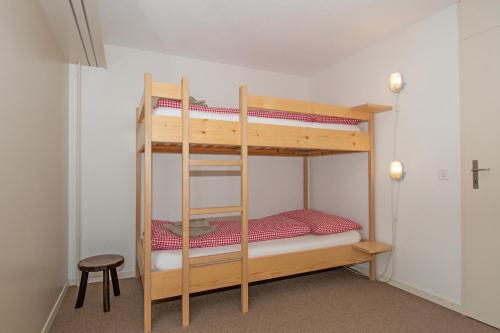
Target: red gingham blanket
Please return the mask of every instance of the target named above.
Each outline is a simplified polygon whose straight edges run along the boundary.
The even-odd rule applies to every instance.
[[[305,224],[282,215],[274,215],[258,219],[249,220],[248,226],[249,234],[248,238],[250,242],[296,237],[310,233],[310,228]],[[241,243],[241,225],[239,220],[223,221],[215,220],[209,222],[217,228],[213,233],[196,237],[191,237],[189,241],[190,248],[213,247],[236,244]],[[169,221],[152,220],[152,246],[153,250],[170,250],[182,248],[182,238],[160,226],[165,223],[173,223]]]
[[[295,120],[307,122],[332,124],[355,125],[359,124],[362,120],[329,116],[325,116],[279,111],[275,111],[260,109],[248,109],[248,115],[257,117],[266,118],[280,119]],[[222,114],[239,114],[239,109],[219,107],[209,107],[189,104],[189,109],[192,110],[207,112]],[[157,103],[154,109],[161,108],[161,107],[182,109],[180,101],[165,99],[158,99]]]

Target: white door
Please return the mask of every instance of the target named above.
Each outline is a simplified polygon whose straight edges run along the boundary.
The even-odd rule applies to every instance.
[[[493,326],[500,328],[500,0],[462,0],[460,8],[461,75],[462,171],[463,267],[463,310],[464,314]],[[472,160],[477,160],[480,168],[488,168],[491,170],[478,172],[478,189],[473,189]]]

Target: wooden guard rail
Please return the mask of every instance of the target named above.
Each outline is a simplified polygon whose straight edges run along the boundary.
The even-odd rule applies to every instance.
[[[289,99],[278,98],[266,96],[257,96],[247,95],[248,104],[248,108],[253,108],[265,110],[280,111],[323,116],[327,116],[356,119],[369,122],[371,113],[385,112],[392,109],[390,106],[368,103],[352,107],[348,107]],[[158,82],[152,82],[152,98],[163,98],[175,100],[181,100],[182,87],[178,85]],[[144,98],[143,96],[138,108],[137,122],[141,123],[144,117]]]

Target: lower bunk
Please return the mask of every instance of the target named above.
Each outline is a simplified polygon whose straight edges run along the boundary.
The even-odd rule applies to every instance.
[[[351,245],[342,246],[262,257],[249,258],[249,282],[255,282],[319,270],[341,266],[371,261],[371,255],[367,254],[356,249]],[[204,266],[192,267],[190,272],[191,276],[190,291],[194,293],[237,285],[241,284],[241,262],[225,262]],[[172,270],[152,272],[152,300],[182,295],[182,269],[173,269]]]
[[[374,254],[361,250],[358,246],[363,243],[360,234],[356,229],[332,234],[315,234],[309,233],[295,237],[249,242],[248,276],[249,282],[254,282],[342,266],[374,261]],[[194,248],[190,249],[190,258],[211,256],[219,258],[221,261],[207,265],[202,264],[190,266],[190,293],[194,293],[238,285],[241,283],[241,262],[237,260],[231,260],[231,253],[238,253],[241,244],[229,244],[229,245]],[[182,295],[182,252],[179,248],[167,250],[153,250],[151,258],[151,298],[155,300]],[[142,240],[138,240],[137,248],[139,269],[143,272],[143,262],[144,252]]]

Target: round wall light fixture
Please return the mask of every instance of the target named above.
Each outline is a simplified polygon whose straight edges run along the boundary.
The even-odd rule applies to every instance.
[[[402,74],[399,72],[395,72],[390,75],[389,84],[389,88],[392,92],[397,93],[399,93],[404,89],[405,83],[404,83]]]
[[[403,179],[405,174],[404,169],[403,163],[400,161],[394,161],[390,163],[389,171],[389,175],[392,180],[399,181]]]

